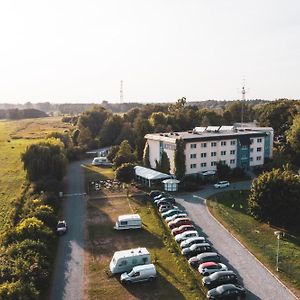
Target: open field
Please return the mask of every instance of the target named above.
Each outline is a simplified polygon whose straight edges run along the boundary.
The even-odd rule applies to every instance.
[[[178,253],[176,244],[169,235],[152,204],[146,200],[146,196],[132,197],[128,198],[124,195],[123,197],[112,197],[108,198],[104,196],[98,199],[89,199],[87,209],[88,218],[87,223],[88,234],[87,247],[87,283],[86,290],[87,298],[91,300],[102,299],[205,299],[200,289],[200,276],[190,269],[186,260]],[[154,283],[142,283],[129,286],[123,286],[119,280],[119,276],[110,276],[106,273],[109,268],[109,263],[114,252],[118,250],[134,248],[144,246],[150,251],[152,260],[155,264],[158,272],[158,277]],[[119,232],[113,229],[114,223],[118,216],[127,213],[139,213],[143,221],[143,226],[142,230],[123,231]]]
[[[27,146],[34,142],[38,141],[46,136],[49,132],[66,130],[66,125],[59,120],[62,118],[44,118],[40,119],[30,119],[14,121],[0,121],[0,203],[1,208],[0,217],[0,233],[10,224],[10,213],[12,208],[11,203],[20,195],[25,179],[25,175],[20,158],[20,154],[25,150]]]
[[[276,272],[277,239],[273,232],[278,229],[257,221],[247,214],[247,203],[248,191],[231,191],[217,194],[211,197],[208,202],[208,206],[212,214],[233,234],[262,262],[273,272],[300,298],[300,237],[286,233],[284,237],[280,240],[279,263],[279,272]]]

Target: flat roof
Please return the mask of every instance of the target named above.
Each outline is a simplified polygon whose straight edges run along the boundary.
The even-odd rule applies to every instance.
[[[164,173],[162,173],[157,171],[149,168],[147,168],[140,166],[136,166],[134,167],[136,176],[138,176],[149,180],[153,180],[166,179],[171,177],[172,176]]]

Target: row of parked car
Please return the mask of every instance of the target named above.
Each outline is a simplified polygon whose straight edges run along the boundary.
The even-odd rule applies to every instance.
[[[181,252],[188,260],[188,262],[192,268],[198,269],[199,273],[203,275],[202,284],[208,289],[207,296],[208,299],[240,299],[246,296],[246,291],[239,283],[237,275],[224,264],[221,261],[220,255],[216,252],[214,252],[212,247],[205,237],[200,236],[193,223],[186,213],[177,207],[174,198],[170,195],[164,192],[154,190],[149,194],[154,204],[157,208],[162,217],[168,225],[175,240],[179,245]]]

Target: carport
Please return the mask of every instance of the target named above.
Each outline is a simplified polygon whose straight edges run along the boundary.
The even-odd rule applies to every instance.
[[[146,186],[150,187],[154,184],[160,183],[162,180],[166,179],[171,178],[171,175],[166,174],[149,168],[146,168],[141,166],[137,166],[133,169],[135,169],[135,174],[136,180]]]

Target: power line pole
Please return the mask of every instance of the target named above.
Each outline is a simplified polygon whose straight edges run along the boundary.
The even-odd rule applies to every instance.
[[[245,78],[243,81],[243,84],[241,92],[242,96],[241,107],[241,127],[243,127],[244,117],[244,106],[246,93],[245,86]]]
[[[123,80],[121,80],[120,83],[120,103],[123,103]]]

